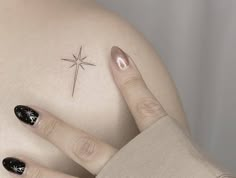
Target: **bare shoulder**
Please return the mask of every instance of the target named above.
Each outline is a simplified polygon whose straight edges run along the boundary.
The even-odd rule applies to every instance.
[[[0,0],[0,79],[1,83],[0,92],[0,121],[0,136],[8,136],[10,141],[5,142],[0,137],[0,145],[5,145],[1,147],[0,156],[11,150],[15,151],[15,146],[18,145],[17,152],[24,154],[25,153],[31,157],[35,156],[46,166],[55,165],[55,168],[67,171],[72,170],[76,173],[75,165],[67,159],[57,150],[50,145],[23,128],[14,118],[13,107],[18,104],[26,104],[36,105],[48,110],[69,123],[101,138],[117,147],[121,147],[138,133],[133,119],[125,103],[113,81],[108,65],[110,57],[110,50],[113,45],[119,46],[126,50],[135,61],[143,76],[148,86],[154,94],[161,102],[169,114],[185,125],[184,114],[174,84],[156,52],[143,36],[128,23],[120,17],[98,5],[94,1],[66,0],[34,0],[30,1],[26,0]],[[67,169],[58,164],[58,160],[65,160],[69,165]],[[77,65],[76,60],[83,64]],[[46,148],[44,150],[38,148]]]

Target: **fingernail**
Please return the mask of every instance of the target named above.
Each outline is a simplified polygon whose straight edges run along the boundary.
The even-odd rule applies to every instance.
[[[7,157],[9,158],[5,158],[2,162],[3,165],[5,169],[9,171],[10,172],[20,175],[22,175],[24,172],[26,164],[22,161],[18,159],[11,157]]]
[[[123,50],[116,46],[113,46],[111,50],[111,55],[113,63],[118,67],[118,69],[122,70],[126,70],[129,66],[129,60],[127,55]]]
[[[17,105],[14,109],[15,114],[19,120],[23,121],[26,124],[30,125],[34,125],[37,120],[39,116],[38,112],[27,106],[19,105]]]

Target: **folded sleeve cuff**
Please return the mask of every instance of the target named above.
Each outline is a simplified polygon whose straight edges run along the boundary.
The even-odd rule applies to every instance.
[[[188,135],[175,120],[167,116],[155,123],[132,140],[113,156],[112,158],[105,166],[97,176],[97,178],[223,178],[232,177],[231,175],[227,174],[208,160],[199,150],[197,146],[193,143]]]

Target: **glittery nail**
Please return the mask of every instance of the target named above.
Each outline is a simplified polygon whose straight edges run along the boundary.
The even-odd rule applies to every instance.
[[[14,110],[15,114],[19,120],[20,120],[29,125],[34,125],[37,120],[39,116],[38,112],[37,112],[31,108],[27,106],[19,105],[15,107]]]
[[[9,158],[5,158],[2,162],[3,165],[6,170],[15,174],[22,175],[24,172],[26,164],[22,161],[18,159],[11,157],[7,157]]]

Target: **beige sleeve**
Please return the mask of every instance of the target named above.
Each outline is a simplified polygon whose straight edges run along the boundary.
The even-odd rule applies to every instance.
[[[220,178],[233,177],[222,170],[211,162],[200,152],[196,145],[192,142],[190,138],[182,129],[175,120],[168,117],[165,117],[153,125],[136,137],[120,150],[105,166],[97,176],[97,178]]]

